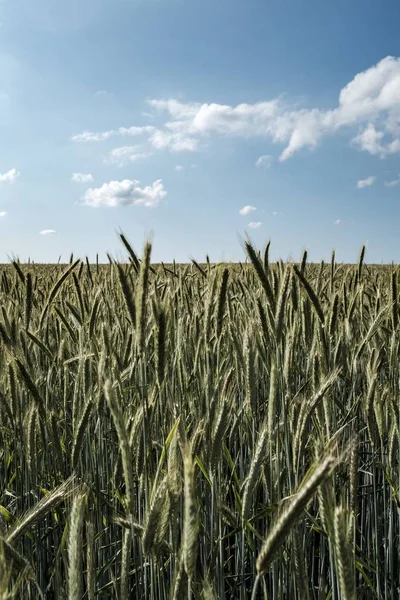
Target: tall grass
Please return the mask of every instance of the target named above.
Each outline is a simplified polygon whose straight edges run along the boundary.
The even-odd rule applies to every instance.
[[[227,266],[210,264],[151,265],[151,243],[146,244],[141,260],[122,233],[121,241],[128,253],[126,265],[110,260],[107,266],[72,259],[67,267],[22,265],[15,261],[0,270],[0,600],[14,598],[66,600],[104,598],[159,600],[185,598],[297,600],[397,599],[400,587],[399,549],[400,423],[399,387],[400,375],[398,268],[367,266],[363,247],[357,265],[336,264],[334,252],[330,264],[308,264],[305,252],[300,264],[270,263],[268,245],[263,257],[246,241],[247,263]]]

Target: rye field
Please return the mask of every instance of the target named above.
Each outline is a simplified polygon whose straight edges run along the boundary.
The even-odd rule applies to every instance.
[[[92,600],[99,598],[158,600],[222,599],[311,600],[399,599],[400,589],[399,545],[400,401],[399,267],[365,265],[363,247],[357,265],[337,264],[333,253],[331,263],[308,264],[306,253],[300,263],[269,263],[269,245],[261,253],[246,241],[247,263],[231,265],[199,264],[152,266],[150,242],[138,256],[121,233],[126,262],[100,266],[77,260],[63,266],[20,265],[17,260],[0,268],[0,599]]]

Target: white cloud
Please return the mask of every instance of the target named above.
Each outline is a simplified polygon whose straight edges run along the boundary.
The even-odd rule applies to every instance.
[[[112,181],[105,183],[99,188],[89,188],[82,198],[84,204],[93,207],[98,207],[105,206],[112,207],[141,205],[147,207],[155,207],[159,205],[167,194],[161,180],[154,181],[151,185],[142,188],[138,187],[139,181],[126,179],[121,181]]]
[[[278,104],[278,100],[273,100],[254,104],[240,104],[236,106],[222,105],[214,103],[201,105],[193,119],[191,129],[195,132],[203,133],[213,131],[220,134],[232,134],[246,137],[257,135],[257,132],[264,134],[270,132],[270,122],[278,116],[279,111]],[[195,105],[191,105],[193,110]]]
[[[289,145],[281,157],[286,158],[295,151],[295,146],[305,139],[309,145],[314,146],[319,138],[320,111],[290,110],[284,107],[280,98],[253,104],[240,104],[236,106],[222,105],[214,103],[208,104],[190,103],[184,104],[173,99],[167,100],[153,100],[149,103],[159,111],[167,111],[174,121],[165,124],[167,129],[178,131],[183,135],[197,138],[213,133],[221,135],[228,135],[245,138],[254,137],[270,137],[273,141],[283,143],[289,141]]]
[[[153,147],[159,150],[163,150],[167,149],[173,152],[189,151],[192,152],[196,151],[199,143],[197,139],[182,132],[176,131],[165,131],[157,129],[150,136],[148,140]]]
[[[372,154],[380,154],[382,149],[381,141],[384,135],[383,132],[376,131],[374,124],[370,123],[364,131],[363,131],[354,138],[353,137],[353,142],[358,145],[361,149],[366,151]]]
[[[5,211],[0,211],[0,218],[5,217],[8,213]]]
[[[150,106],[154,107],[157,111],[161,112],[166,111],[170,113],[173,118],[178,119],[188,119],[195,117],[199,108],[202,104],[188,104],[182,103],[174,99],[164,100],[159,100],[153,99],[148,102]]]
[[[359,73],[338,92],[338,102],[329,110],[316,107],[305,109],[292,105],[284,96],[251,104],[243,103],[234,106],[216,103],[182,102],[176,99],[153,99],[148,102],[157,117],[166,114],[167,118],[162,127],[144,126],[124,128],[99,132],[86,131],[70,138],[75,141],[101,141],[117,136],[128,136],[147,135],[148,143],[155,149],[177,152],[198,150],[202,139],[217,135],[244,138],[269,138],[272,142],[284,145],[279,160],[285,161],[302,148],[314,149],[325,136],[337,134],[342,128],[359,127],[360,131],[353,140],[354,144],[363,150],[382,157],[400,152],[400,58],[388,56],[378,63]]]
[[[174,170],[180,172],[178,171],[183,171],[184,169],[185,168],[181,165],[177,164],[176,166],[175,164]]]
[[[96,141],[94,142],[104,141],[117,136],[129,137],[133,137],[142,135],[146,134],[150,134],[156,129],[151,126],[133,126],[128,128],[125,127],[121,127],[117,129],[100,132],[85,131],[80,134],[75,135],[71,137],[71,140],[75,142],[85,142]]]
[[[0,174],[0,183],[14,183],[16,180],[20,175],[20,173],[14,168],[3,174]]]
[[[283,212],[277,211],[273,211],[272,214],[274,216],[283,216]]]
[[[357,181],[356,187],[359,189],[363,189],[363,188],[372,186],[376,180],[376,177],[374,176],[370,176],[365,179]]]
[[[385,181],[385,186],[388,187],[396,187],[394,186],[400,185],[400,178],[392,180],[388,181]]]
[[[243,216],[247,215],[252,212],[256,210],[257,210],[256,207],[249,205],[247,205],[245,206],[239,210],[239,214]]]
[[[94,95],[97,97],[101,97],[107,95],[107,91],[105,90],[99,89],[101,90],[97,90]]]
[[[150,156],[150,153],[141,151],[141,146],[124,146],[115,148],[109,153],[108,162],[122,166],[130,162],[134,162]]]
[[[55,235],[57,232],[55,230],[51,229],[47,229],[39,231],[40,235]]]
[[[117,136],[128,137],[140,136],[146,134],[148,137],[148,143],[154,148],[158,150],[169,150],[173,152],[189,151],[192,152],[197,150],[198,146],[199,140],[183,131],[180,131],[181,123],[166,123],[166,130],[162,130],[149,125],[140,127],[134,126],[127,128],[123,127],[113,130],[98,132],[85,131],[79,134],[72,136],[71,140],[75,142],[98,142],[105,141]]]
[[[334,222],[335,225],[339,225],[341,223],[341,219],[336,219]]]
[[[248,225],[250,228],[255,229],[260,227],[264,224],[261,222],[250,222]]]
[[[324,136],[336,134],[341,128],[346,127],[377,122],[386,135],[392,138],[386,142],[384,154],[400,151],[400,59],[388,56],[375,65],[356,75],[340,92],[337,106],[329,110],[323,110],[318,108],[306,109],[291,108],[280,98],[253,104],[241,104],[234,106],[217,104],[183,103],[174,99],[162,100],[151,100],[149,104],[160,113],[166,111],[173,120],[165,124],[166,129],[197,139],[201,136],[215,134],[236,136],[245,138],[254,137],[270,137],[273,142],[287,144],[280,156],[280,160],[286,160],[303,147],[314,148]],[[362,147],[374,149],[381,139],[380,131],[376,131],[374,141],[374,134],[371,129],[359,140]]]
[[[90,183],[94,180],[92,174],[88,173],[80,173],[76,172],[72,174],[71,180],[78,183]]]
[[[75,135],[71,137],[71,140],[75,142],[103,141],[108,139],[118,134],[113,130],[102,132],[91,132],[86,130],[79,134]]]
[[[271,165],[272,160],[272,156],[270,155],[262,155],[257,159],[256,163],[255,163],[257,168],[269,168]]]
[[[148,134],[152,133],[155,129],[153,126],[145,125],[147,126],[132,126],[127,128],[125,127],[120,127],[115,134],[123,136],[134,137],[139,136],[144,134]]]
[[[389,143],[382,143],[385,134],[381,131],[377,131],[373,123],[369,123],[367,127],[352,140],[360,149],[368,152],[373,155],[378,155],[382,158],[395,153],[400,152],[400,138],[394,139]]]

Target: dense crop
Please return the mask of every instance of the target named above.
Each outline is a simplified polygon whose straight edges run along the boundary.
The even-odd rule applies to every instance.
[[[151,246],[147,244],[140,261],[122,235],[130,262],[99,266],[77,261],[66,267],[22,265],[15,261],[0,273],[0,598],[88,599],[103,598],[166,600],[170,598],[307,600],[399,597],[400,354],[398,276],[396,267],[367,267],[361,254],[358,266],[330,264],[302,264],[268,263],[268,246],[263,258],[246,242],[249,264],[215,265],[151,266]]]

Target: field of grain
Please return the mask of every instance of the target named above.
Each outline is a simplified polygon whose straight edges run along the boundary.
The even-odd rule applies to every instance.
[[[358,265],[327,264],[283,263],[268,264],[268,246],[261,255],[246,241],[248,263],[229,266],[206,264],[151,266],[151,246],[147,243],[140,260],[121,234],[129,261],[100,266],[77,260],[64,267],[11,264],[0,268],[0,600],[11,598],[73,600],[104,598],[150,600],[187,599],[350,600],[399,598],[400,583],[399,547],[400,397],[398,267],[365,266],[363,248]]]

